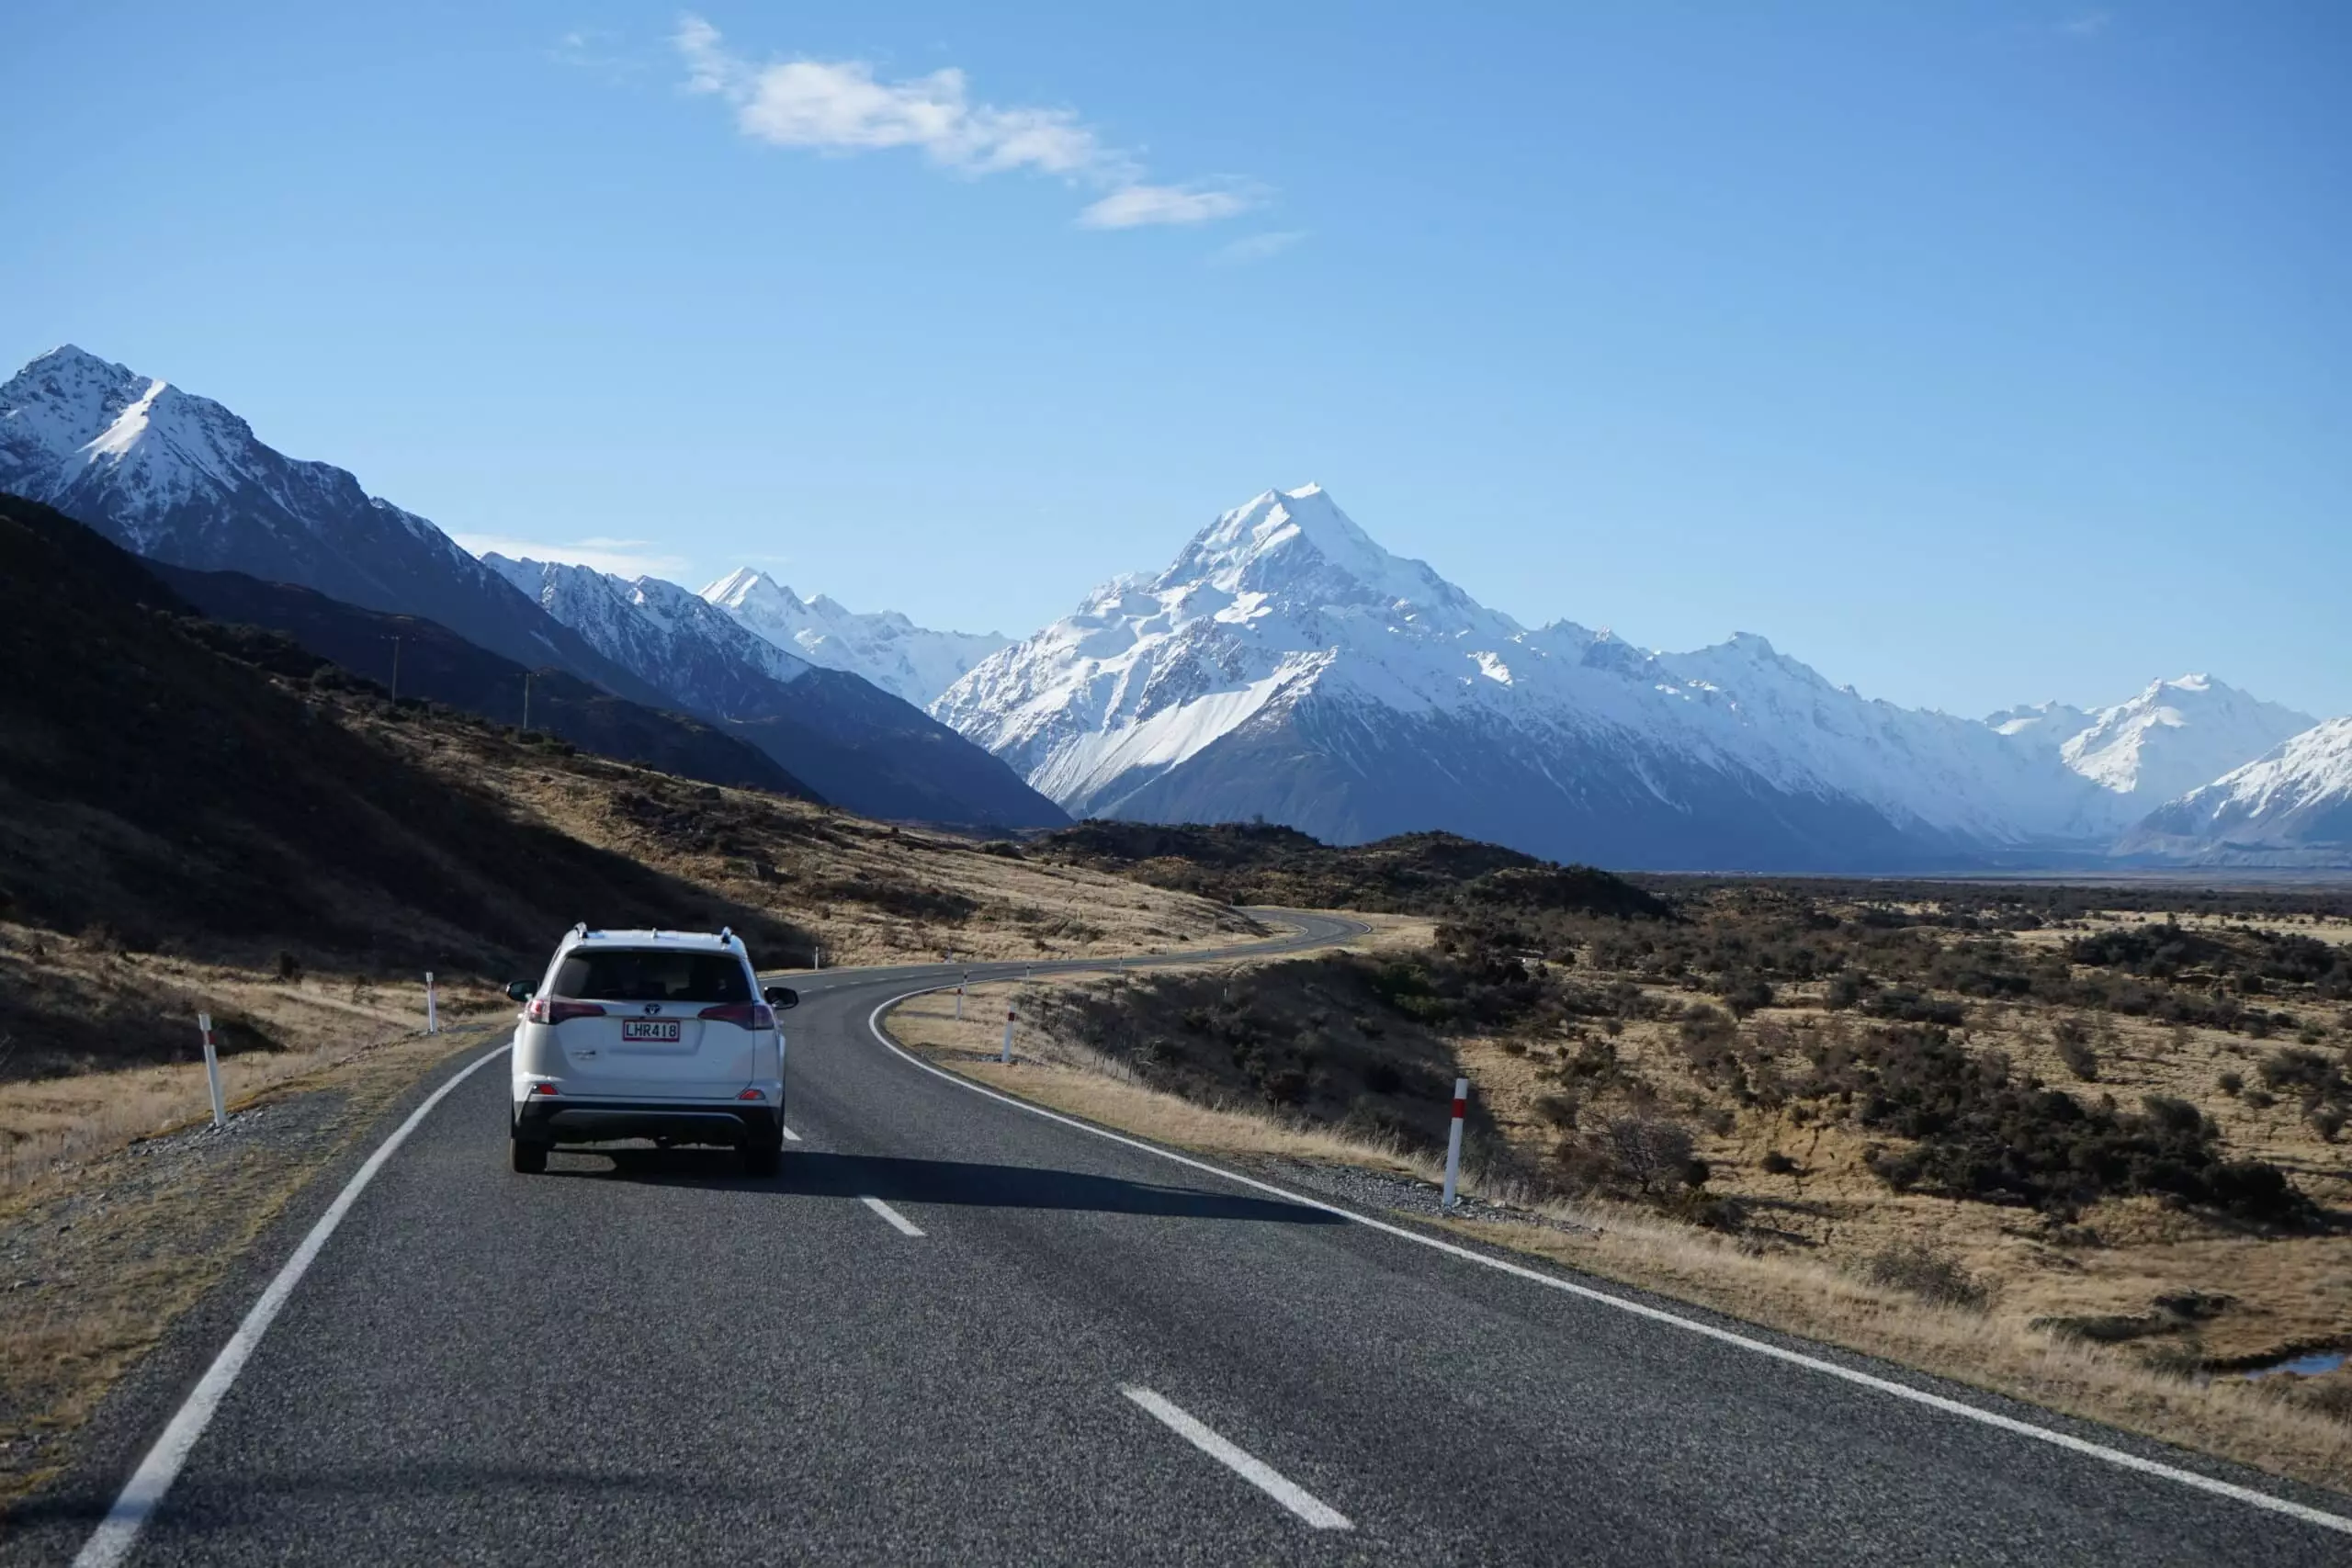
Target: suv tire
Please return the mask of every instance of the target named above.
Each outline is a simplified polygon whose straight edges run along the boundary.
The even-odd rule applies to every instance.
[[[748,1144],[741,1148],[742,1172],[749,1178],[763,1179],[775,1178],[780,1169],[782,1153],[781,1145]]]
[[[511,1163],[514,1172],[524,1174],[540,1174],[546,1171],[549,1152],[549,1146],[544,1143],[528,1142],[518,1136],[510,1139]]]

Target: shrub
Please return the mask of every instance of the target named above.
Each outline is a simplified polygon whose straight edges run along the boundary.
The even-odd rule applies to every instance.
[[[1775,1149],[1767,1153],[1760,1162],[1761,1168],[1766,1173],[1775,1175],[1793,1175],[1801,1169],[1799,1162],[1782,1151]]]
[[[2217,1086],[2223,1094],[2234,1097],[2240,1094],[2245,1086],[2244,1076],[2233,1070],[2225,1070],[2217,1077]]]
[[[2098,1057],[2086,1031],[2076,1020],[2068,1019],[2060,1021],[2054,1032],[2056,1050],[2062,1063],[2078,1081],[2096,1081],[2098,1077]]]
[[[1825,989],[1825,1005],[1833,1011],[1855,1007],[1875,985],[1868,976],[1849,970],[1840,972],[1830,978]]]
[[[1860,1123],[1916,1141],[1906,1149],[1873,1148],[1864,1160],[1888,1185],[1986,1201],[2031,1204],[2064,1217],[2104,1196],[2139,1193],[2222,1207],[2247,1219],[2288,1223],[2309,1218],[2309,1201],[2278,1174],[2276,1185],[2241,1174],[2223,1181],[2218,1129],[2188,1101],[2149,1096],[2139,1113],[2123,1112],[2109,1098],[2089,1107],[2064,1092],[2017,1080],[1998,1053],[1972,1054],[1940,1029],[1884,1029],[1856,1043],[1831,1041],[1811,1047],[1815,1076],[1806,1088],[1811,1097],[1851,1096]]]
[[[1546,1122],[1556,1127],[1574,1128],[1580,1110],[1578,1099],[1572,1094],[1548,1093],[1538,1097],[1534,1103],[1535,1112]]]
[[[1990,1303],[1990,1291],[1954,1258],[1924,1242],[1911,1242],[1884,1248],[1865,1259],[1860,1268],[1861,1278],[1872,1285],[1901,1291],[1937,1306],[1983,1313]]]
[[[1614,1171],[1645,1196],[1668,1180],[1688,1180],[1694,1159],[1693,1139],[1688,1130],[1675,1122],[1654,1117],[1623,1116],[1610,1119],[1602,1133],[1604,1147]]]
[[[1880,990],[1860,1003],[1862,1010],[1873,1016],[1911,1023],[1959,1027],[1965,1022],[1965,1009],[1958,1002],[1932,997],[1909,985],[1898,985]]]

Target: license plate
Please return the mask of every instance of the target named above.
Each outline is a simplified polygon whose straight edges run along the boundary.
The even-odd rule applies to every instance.
[[[622,1027],[622,1039],[626,1042],[655,1042],[678,1043],[681,1037],[681,1024],[675,1021],[624,1021]]]

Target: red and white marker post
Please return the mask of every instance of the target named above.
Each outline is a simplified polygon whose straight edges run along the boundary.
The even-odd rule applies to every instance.
[[[1455,1207],[1469,1082],[1466,1077],[1458,1077],[1455,1084],[1442,1196],[1442,1208],[1449,1212]]]
[[[1017,1008],[1009,1001],[1006,1015],[1006,1021],[1002,1043],[1001,1060],[1003,1065],[1010,1066]]]
[[[202,1051],[207,1069],[214,1124],[216,1128],[225,1125],[225,1104],[211,1018],[208,1011],[198,1014],[201,1036]]]

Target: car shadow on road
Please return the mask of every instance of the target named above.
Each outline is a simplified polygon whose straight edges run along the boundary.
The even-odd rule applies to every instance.
[[[780,1195],[883,1200],[887,1202],[1095,1212],[1171,1217],[1314,1224],[1343,1224],[1337,1213],[1295,1202],[1052,1168],[918,1158],[786,1151],[779,1175],[770,1179],[745,1177],[734,1154],[713,1150],[619,1148],[595,1151],[595,1158],[611,1162],[608,1169],[585,1168],[564,1160],[548,1173],[554,1176],[718,1188]]]

